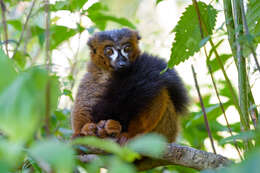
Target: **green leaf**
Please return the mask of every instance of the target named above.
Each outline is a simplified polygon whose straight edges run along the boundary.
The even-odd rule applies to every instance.
[[[150,133],[152,134],[148,134],[141,136],[137,137],[131,140],[127,145],[129,148],[143,155],[153,157],[158,158],[162,155],[166,148],[167,141],[166,140],[163,136],[156,134],[154,134]]]
[[[250,33],[254,35],[259,44],[260,42],[260,1],[258,0],[249,0],[248,7],[246,15],[248,25]]]
[[[209,61],[209,64],[213,73],[216,71],[221,69],[221,68],[216,58],[214,58],[214,59]],[[230,54],[223,54],[221,55],[220,56],[221,61],[222,59],[223,65],[227,62],[227,60],[231,58],[233,56]]]
[[[131,150],[126,147],[121,147],[116,143],[110,140],[101,139],[96,137],[88,136],[90,137],[78,138],[72,141],[72,144],[83,145],[85,145],[101,149],[107,152],[112,153],[127,161],[131,162],[136,159],[140,158],[140,155],[137,153]]]
[[[21,31],[22,31],[22,24],[20,20],[9,20],[8,19],[7,24],[9,24],[15,28],[16,30]]]
[[[88,164],[86,166],[87,171],[91,173],[100,173],[100,168],[104,167],[105,166],[104,159],[105,161],[104,157],[97,157]]]
[[[58,48],[56,47],[62,43],[62,42],[67,40],[71,37],[78,33],[78,31],[77,30],[68,28],[64,26],[54,25],[51,28],[51,34],[50,39],[51,37],[51,43],[50,48],[53,49]],[[81,28],[80,27],[80,32],[81,32],[85,29]]]
[[[247,132],[242,132],[238,134],[231,136],[225,138],[219,142],[221,145],[229,143],[233,143],[235,139],[236,140],[244,140],[242,141],[246,140],[255,139],[256,136],[255,131],[249,131]]]
[[[17,74],[17,72],[15,70],[14,65],[11,59],[8,58],[2,50],[1,48],[0,50],[0,79],[1,77],[0,84],[0,95],[4,88],[5,88],[16,78]]]
[[[73,29],[63,26],[56,25],[52,25],[50,28],[51,35],[50,36],[51,39],[49,40],[51,41],[50,45],[50,49],[52,50],[56,48],[63,42],[69,40],[69,38],[70,38],[79,32],[81,32],[85,29],[81,27],[78,28],[80,29]],[[32,36],[37,36],[39,40],[41,46],[43,46],[45,41],[45,30],[42,28],[38,26],[33,26],[32,28],[31,26]]]
[[[88,0],[67,0],[65,1],[56,1],[55,4],[51,4],[51,11],[67,10],[71,11],[72,12],[79,11],[84,5]]]
[[[88,14],[88,16],[96,25],[100,30],[104,30],[106,27],[108,21],[114,22],[119,24],[123,26],[129,27],[133,29],[135,29],[136,28],[134,24],[133,24],[128,20],[125,18],[120,18],[110,15],[105,14],[106,10],[107,12],[107,7],[104,6],[100,3],[95,3],[87,10]]]
[[[7,169],[13,168],[21,164],[23,157],[23,153],[22,151],[23,149],[21,145],[17,143],[13,143],[1,137],[0,138],[0,168],[1,168],[1,164],[2,163],[4,163]],[[3,170],[1,169],[0,170],[1,171]],[[7,170],[6,172],[8,172]]]
[[[17,51],[14,57],[13,58],[14,61],[23,69],[25,67],[27,58],[27,54],[26,56],[23,52],[20,51]]]
[[[185,11],[173,31],[174,32],[176,33],[175,37],[175,41],[173,42],[171,51],[171,55],[170,59],[168,63],[168,67],[171,68],[175,65],[176,65],[186,60],[195,53],[199,51],[200,49],[200,44],[202,40],[200,30],[200,28],[196,11],[193,5],[190,5]],[[208,5],[202,2],[198,2],[201,18],[206,26],[207,32],[211,35],[215,25],[216,21],[217,10],[215,9],[210,5]],[[206,36],[204,32],[204,37],[208,37]]]
[[[52,140],[48,140],[46,141],[41,141],[36,143],[29,149],[29,153],[33,159],[35,159],[41,166],[41,163],[49,164],[49,166],[55,170],[54,172],[72,173],[74,166],[75,159],[74,161],[74,154],[75,154],[72,148],[68,145],[57,141]]]
[[[63,94],[69,97],[71,101],[74,101],[72,94],[72,91],[67,89],[64,89],[63,92]]]
[[[156,0],[156,5],[160,4],[159,3],[163,1],[164,0]]]
[[[6,133],[10,140],[25,142],[31,138],[37,129],[41,127],[41,123],[40,121],[44,115],[45,111],[45,101],[46,97],[45,95],[48,76],[46,70],[38,67],[35,67],[21,73],[0,95],[0,129]],[[50,109],[52,111],[56,108],[59,94],[58,79],[52,76],[50,79],[51,92]]]
[[[109,160],[108,173],[136,173],[136,170],[134,166],[124,162],[118,158],[117,157],[113,157],[110,159]]]

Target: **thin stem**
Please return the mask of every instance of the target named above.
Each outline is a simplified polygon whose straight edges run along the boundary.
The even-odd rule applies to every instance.
[[[227,85],[231,93],[232,99],[235,106],[239,113],[240,117],[242,117],[242,112],[239,106],[239,102],[235,91],[232,85],[232,84],[229,79],[224,68],[223,62],[222,61],[216,49],[213,49],[213,53],[215,54],[216,58],[217,61],[221,68],[221,70],[227,83]],[[202,19],[199,25],[201,29],[200,30],[206,33],[207,36],[208,34],[208,32],[206,28],[205,24]],[[209,41],[212,48],[215,48],[215,46],[211,38],[210,37]],[[197,12],[198,10],[199,12],[198,5],[194,5],[197,10],[196,10],[198,16],[200,16],[200,13]],[[193,0],[193,4],[197,4],[197,1],[195,0]],[[241,118],[242,125],[243,124],[245,124],[244,120]],[[199,21],[201,18],[202,17],[198,17]]]
[[[21,34],[15,49],[13,54],[12,58],[15,57],[15,56],[20,45],[22,41],[24,34],[25,31],[27,27],[29,19],[30,19],[32,11],[35,5],[36,1],[37,0],[34,0],[32,3],[31,7],[27,16],[21,32]]]
[[[223,113],[228,129],[229,132],[232,137],[233,137],[233,135],[230,124],[229,124],[226,113],[225,114],[225,110],[220,98],[217,88],[216,83],[214,79],[213,73],[212,72],[211,67],[208,63],[208,68],[211,78],[214,88],[217,97],[220,105],[220,107]],[[241,154],[237,145],[237,143],[235,139],[233,139],[235,147],[235,149],[236,149],[241,160],[243,160],[243,158]]]
[[[4,3],[3,0],[0,0],[0,4],[2,13],[2,23],[4,27],[4,35],[5,39],[4,37],[5,45],[6,53],[9,58],[8,44],[7,39],[8,41],[8,31],[7,27],[6,16],[5,11],[6,13],[6,8]]]
[[[194,69],[193,65],[191,66],[194,80],[196,89],[198,94],[202,110],[204,117],[204,123],[205,123],[209,138],[210,138],[211,145],[214,153],[216,154],[216,152],[213,139],[211,131],[209,125],[206,112],[202,97],[200,91],[199,86],[197,80],[196,73]]]
[[[50,88],[51,88],[50,84],[51,86],[49,75],[51,69],[50,63],[51,65],[50,48],[50,15],[49,4],[49,0],[45,0],[45,7],[46,23],[45,40],[45,63],[48,74],[48,79],[46,87],[46,100],[45,117],[45,126],[46,134],[49,135],[50,135],[50,110],[51,100],[50,98],[51,92]]]

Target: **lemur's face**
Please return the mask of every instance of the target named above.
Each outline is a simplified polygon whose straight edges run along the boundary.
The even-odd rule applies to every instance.
[[[135,61],[139,54],[138,41],[140,38],[137,33],[138,32],[130,30],[124,28],[124,29],[108,31],[100,32],[97,33],[89,40],[88,44],[91,49],[91,57],[93,62],[98,66],[106,70],[113,71],[118,71],[127,68],[131,63]]]
[[[119,70],[129,66],[130,65],[130,61],[129,58],[132,54],[132,47],[131,43],[126,43],[122,45],[117,45],[113,46],[109,45],[104,48],[104,55],[110,60],[110,64],[115,70]]]

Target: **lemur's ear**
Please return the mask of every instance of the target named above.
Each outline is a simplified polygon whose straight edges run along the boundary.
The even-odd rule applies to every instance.
[[[96,41],[96,35],[95,35],[91,37],[90,37],[87,43],[88,46],[93,53],[96,53],[96,49],[94,45],[95,45]]]
[[[134,32],[138,41],[139,40],[141,39],[141,36],[140,36],[138,31],[134,31]]]

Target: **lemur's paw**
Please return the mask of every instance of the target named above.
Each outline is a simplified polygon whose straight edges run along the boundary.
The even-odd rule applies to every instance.
[[[121,124],[117,121],[113,120],[107,120],[106,124],[105,125],[105,129],[108,135],[112,137],[118,137],[120,135],[122,128]]]
[[[110,137],[114,138],[119,136],[121,132],[122,126],[121,128],[121,124],[117,121],[113,120],[101,120],[97,125],[98,130],[97,134],[98,136],[103,138]]]
[[[97,125],[94,123],[86,123],[82,128],[80,134],[83,136],[98,136],[96,135],[97,131]]]

